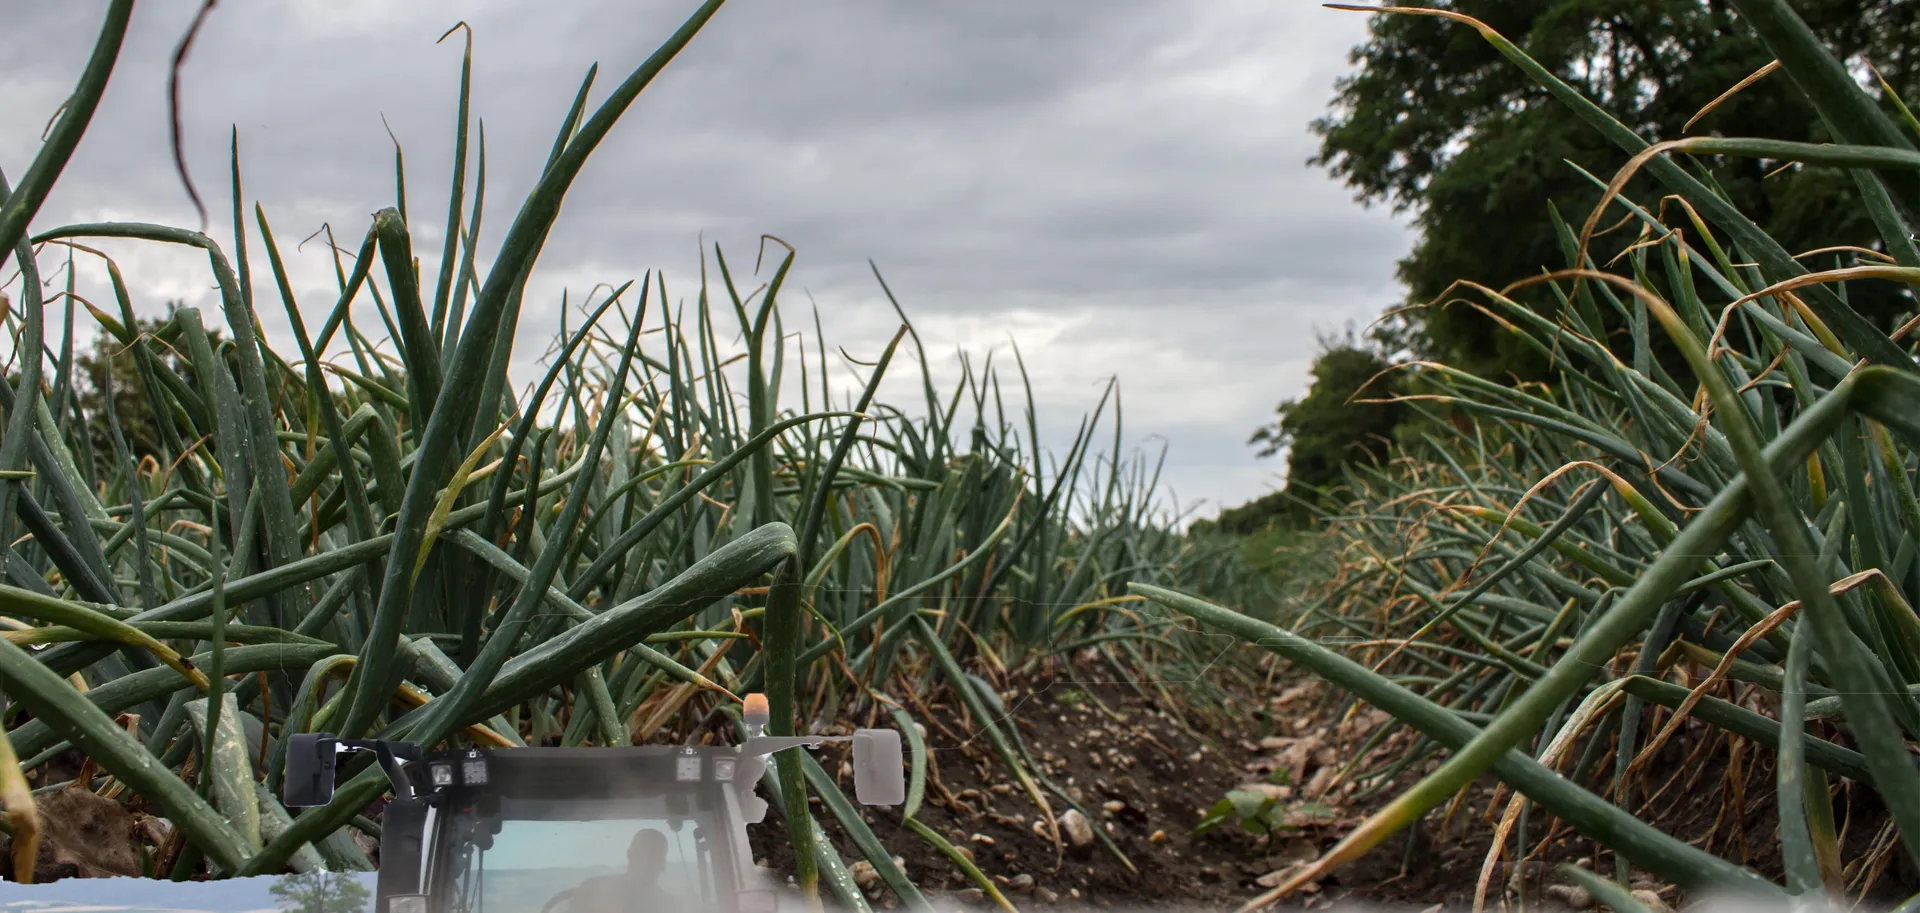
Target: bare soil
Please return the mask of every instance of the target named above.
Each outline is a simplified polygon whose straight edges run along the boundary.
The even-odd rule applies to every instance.
[[[1438,762],[1415,765],[1369,796],[1353,781],[1366,771],[1342,771],[1371,732],[1388,718],[1318,681],[1284,675],[1267,690],[1239,696],[1228,715],[1175,717],[1155,696],[1124,683],[1090,684],[1052,680],[1014,686],[1002,696],[1031,755],[1113,840],[1133,868],[1099,843],[1056,849],[1039,809],[1011,779],[989,743],[972,732],[963,710],[936,702],[926,738],[932,760],[925,804],[916,817],[965,848],[1015,907],[1055,906],[1117,908],[1157,905],[1232,910],[1278,884],[1290,867],[1313,860]],[[1777,878],[1780,872],[1772,752],[1726,739],[1687,727],[1654,756],[1631,799],[1640,815],[1704,848]],[[1321,910],[1357,902],[1372,908],[1472,910],[1496,826],[1513,793],[1484,777],[1456,803],[1270,909]],[[1615,857],[1536,809],[1530,820],[1528,859],[1516,861],[1511,846],[1487,878],[1486,904],[1519,901],[1529,908],[1591,909],[1553,869],[1568,862],[1611,875]],[[1849,873],[1848,896],[1885,910],[1920,890],[1920,881],[1886,832],[1884,808],[1841,783],[1835,812],[1845,859],[1865,861]],[[991,909],[995,903],[925,841],[884,812],[867,820],[923,891]],[[1229,790],[1251,786],[1268,790],[1291,808],[1289,831],[1258,838],[1228,823],[1198,835],[1192,829]],[[764,865],[792,871],[783,825],[772,815],[750,838]],[[1630,883],[1676,910],[1696,899],[1637,870]],[[861,855],[818,804],[813,811],[847,860]],[[1412,733],[1392,734],[1373,757],[1390,759],[1414,747]],[[898,900],[869,872],[861,872],[875,907],[894,907]],[[1056,818],[1068,811],[1065,803],[1047,796]],[[1263,714],[1272,732],[1248,724]],[[1844,743],[1837,730],[1818,734]]]
[[[1316,858],[1370,812],[1373,803],[1349,802],[1338,786],[1315,802],[1308,794],[1324,787],[1347,758],[1327,730],[1339,725],[1322,689],[1310,684],[1286,693],[1285,708],[1297,711],[1270,736],[1195,714],[1182,721],[1126,684],[1046,684],[1018,691],[1005,701],[1031,754],[1117,846],[1125,861],[1100,842],[1056,847],[1039,809],[1016,784],[985,738],[969,738],[963,711],[936,702],[930,709],[945,723],[925,733],[931,759],[925,805],[915,816],[969,853],[1013,905],[1118,908],[1163,904],[1202,909],[1232,909],[1267,890],[1287,867]],[[1349,900],[1396,906],[1469,905],[1487,841],[1455,836],[1379,850],[1280,904],[1280,908],[1319,909]],[[868,816],[869,826],[902,860],[909,876],[929,894],[992,908],[993,902],[928,843],[884,813]],[[1243,831],[1230,821],[1198,835],[1192,830],[1229,789],[1277,780],[1299,785],[1275,789],[1304,808],[1293,831],[1264,839]],[[783,825],[772,816],[750,836],[760,860],[778,871],[792,871]],[[823,807],[813,809],[845,859],[861,858]],[[898,902],[875,878],[869,895],[879,907]],[[1070,811],[1068,804],[1048,795],[1056,820]],[[1365,732],[1349,722],[1348,734]]]

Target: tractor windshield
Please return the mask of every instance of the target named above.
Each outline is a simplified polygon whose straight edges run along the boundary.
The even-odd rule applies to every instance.
[[[722,909],[732,898],[724,806],[703,790],[690,790],[670,796],[591,800],[501,797],[491,808],[456,811],[444,832],[445,913],[624,913],[628,911],[701,911]]]

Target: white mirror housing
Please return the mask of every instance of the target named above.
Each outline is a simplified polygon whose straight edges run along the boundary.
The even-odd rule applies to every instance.
[[[864,806],[897,806],[904,803],[906,794],[904,758],[900,734],[894,729],[860,729],[853,735],[854,749],[853,767],[856,797]]]

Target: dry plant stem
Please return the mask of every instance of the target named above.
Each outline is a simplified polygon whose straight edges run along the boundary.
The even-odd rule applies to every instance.
[[[11,833],[12,863],[15,881],[21,884],[33,884],[42,839],[38,813],[31,788],[10,743],[4,733],[0,733],[0,803],[6,810],[9,829]]]

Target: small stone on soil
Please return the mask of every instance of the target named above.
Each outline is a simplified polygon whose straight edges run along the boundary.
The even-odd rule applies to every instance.
[[[1671,913],[1671,907],[1654,891],[1643,889],[1630,891],[1632,897],[1646,906],[1651,913]]]
[[[1093,843],[1095,836],[1091,822],[1076,809],[1068,811],[1060,817],[1059,822],[1072,844],[1077,847],[1083,847]]]
[[[1591,908],[1594,904],[1594,898],[1586,888],[1575,885],[1551,885],[1546,890],[1547,894],[1558,899],[1569,907],[1575,910],[1585,910]]]

